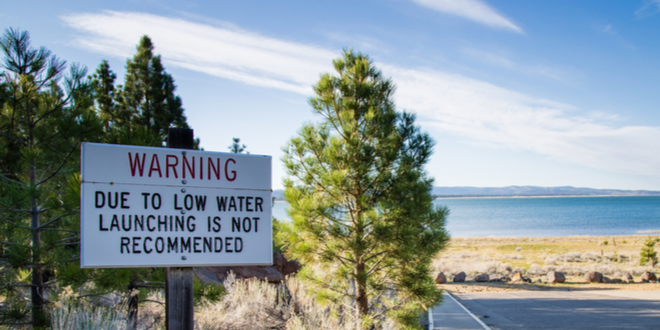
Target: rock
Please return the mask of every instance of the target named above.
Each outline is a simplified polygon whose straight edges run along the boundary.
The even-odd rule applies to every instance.
[[[506,277],[501,277],[497,278],[493,278],[488,281],[490,282],[505,282],[510,281],[510,278]]]
[[[283,281],[286,275],[298,272],[300,269],[300,265],[296,260],[289,261],[280,252],[273,252],[273,266],[231,266],[205,267],[195,268],[193,273],[203,282],[223,282],[231,270],[235,273],[237,279],[256,278],[262,280],[266,280],[271,283],[279,283]]]
[[[447,283],[447,279],[444,273],[442,272],[440,272],[437,276],[435,280],[435,283],[438,284],[443,284]]]
[[[633,283],[634,281],[633,277],[630,273],[626,273],[622,278],[622,281],[626,283]]]
[[[475,282],[488,282],[490,278],[489,279],[489,275],[485,274],[479,274],[481,275],[477,275],[474,279]]]
[[[543,283],[541,279],[536,279],[538,280],[534,281],[534,283],[541,284]]]
[[[618,278],[614,278],[610,280],[610,283],[621,283],[623,282],[622,279]]]
[[[465,282],[466,276],[467,275],[463,272],[461,272],[454,276],[453,281],[454,282]]]
[[[274,252],[273,255],[274,265],[277,270],[284,276],[290,275],[291,274],[296,273],[300,270],[301,266],[298,261],[294,260],[287,260],[284,255],[278,252]]]
[[[501,278],[500,278],[502,282],[507,282],[511,281],[511,278],[510,278],[506,276],[505,276]]]
[[[232,270],[235,274],[237,279],[258,278],[256,279],[266,280],[272,283],[279,283],[284,280],[284,276],[273,266],[218,266],[216,267],[202,267],[205,272],[213,274],[218,282],[223,282]]]
[[[651,272],[645,271],[641,276],[642,283],[643,282],[656,282],[657,280],[657,278],[655,274]]]
[[[602,279],[602,273],[596,272],[590,271],[592,272],[587,272],[584,277],[587,282],[590,283],[600,283]]]
[[[565,276],[563,273],[555,271],[551,271],[547,273],[548,282],[552,284],[557,283],[564,283],[565,281]]]
[[[602,283],[611,283],[611,279],[607,277],[603,276],[601,280]]]
[[[530,281],[530,280],[526,278],[519,272],[515,274],[514,274],[512,278],[511,279],[512,282],[526,282]]]

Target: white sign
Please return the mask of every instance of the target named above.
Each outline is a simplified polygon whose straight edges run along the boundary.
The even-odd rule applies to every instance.
[[[227,265],[272,265],[271,166],[271,156],[264,156],[172,149],[84,143],[82,149],[81,231],[82,235],[81,268],[155,267],[181,267]]]

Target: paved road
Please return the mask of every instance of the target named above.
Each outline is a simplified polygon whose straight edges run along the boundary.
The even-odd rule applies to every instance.
[[[455,294],[456,298],[460,302],[488,326],[492,329],[626,329],[660,329],[660,291],[643,292],[621,291],[604,291],[557,291]]]
[[[484,330],[484,327],[454,299],[445,292],[443,303],[439,306],[435,306],[432,310],[431,316],[433,320],[433,327],[429,330],[454,330],[458,329],[463,330]]]

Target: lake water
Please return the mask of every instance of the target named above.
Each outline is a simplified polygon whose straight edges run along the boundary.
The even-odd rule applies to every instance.
[[[644,234],[649,231],[660,231],[660,196],[624,197],[541,197],[519,198],[464,198],[438,199],[433,202],[437,205],[445,205],[451,210],[446,226],[452,237],[473,237],[484,236],[507,237],[534,237],[588,235],[627,235]],[[287,219],[285,209],[288,204],[283,201],[276,201],[272,215],[279,219]]]

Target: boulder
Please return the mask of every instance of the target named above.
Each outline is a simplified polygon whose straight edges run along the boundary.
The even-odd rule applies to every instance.
[[[228,275],[230,271],[233,271],[237,279],[256,278],[262,280],[266,280],[271,283],[279,283],[283,281],[286,275],[298,272],[300,269],[300,264],[294,260],[289,261],[280,252],[273,252],[273,266],[229,266],[207,267],[195,268],[195,275],[203,282],[223,282]]]
[[[522,273],[518,272],[513,275],[511,279],[512,282],[529,282],[532,281],[522,275]]]
[[[442,272],[440,272],[437,276],[435,280],[435,283],[438,284],[443,284],[447,283],[447,279],[444,273]]]
[[[600,283],[602,279],[602,273],[591,271],[592,272],[587,272],[584,277],[587,283]]]
[[[614,279],[610,279],[610,283],[621,283],[623,282],[622,279],[618,278],[612,278]]]
[[[601,283],[612,283],[611,279],[608,277],[603,276],[601,280]]]
[[[565,276],[563,273],[555,271],[551,271],[547,273],[548,282],[552,284],[557,283],[564,283],[565,281]]]
[[[510,278],[506,277],[501,277],[497,278],[493,278],[488,281],[490,282],[507,282],[511,280]]]
[[[488,282],[490,279],[489,275],[485,274],[478,274],[474,279],[475,282]]]
[[[453,281],[454,282],[465,282],[466,276],[467,275],[463,272],[461,272],[454,276]]]
[[[274,265],[277,270],[284,276],[296,273],[302,268],[299,262],[295,260],[287,260],[284,255],[278,252],[274,252],[273,255]]]
[[[208,274],[209,273],[214,275],[217,282],[223,282],[231,271],[233,271],[237,279],[258,278],[256,279],[266,280],[271,283],[279,283],[284,280],[284,276],[273,266],[216,266],[214,267],[202,267],[203,271]]]
[[[642,283],[643,282],[656,282],[657,280],[657,279],[656,275],[652,272],[645,271],[641,276]]]
[[[634,281],[633,277],[630,273],[626,273],[622,278],[622,281],[626,283],[633,283]]]

